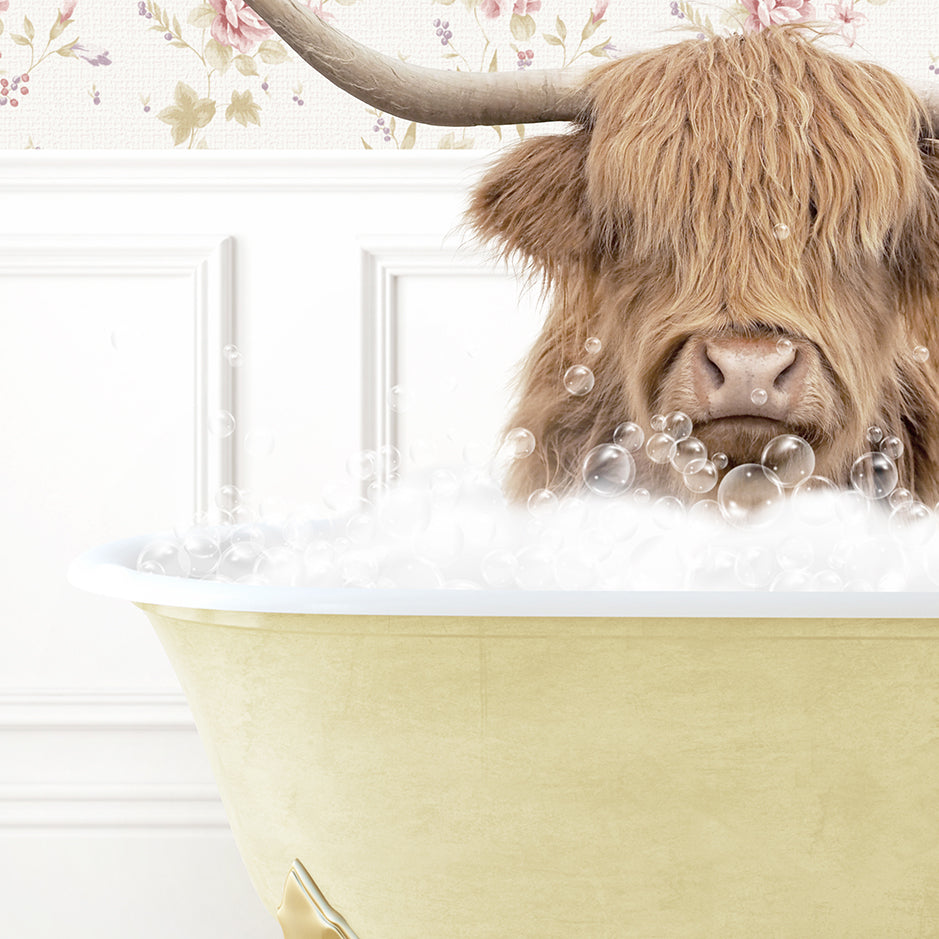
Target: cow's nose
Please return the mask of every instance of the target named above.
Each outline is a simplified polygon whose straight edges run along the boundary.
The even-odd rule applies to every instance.
[[[695,371],[695,385],[700,401],[711,418],[751,415],[784,421],[801,394],[805,379],[806,363],[794,342],[787,339],[738,337],[708,338],[699,347]]]

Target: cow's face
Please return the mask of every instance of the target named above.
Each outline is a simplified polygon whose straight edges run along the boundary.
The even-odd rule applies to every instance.
[[[592,111],[589,121],[571,135],[531,140],[506,157],[481,184],[471,211],[477,228],[541,266],[556,288],[554,307],[528,365],[515,423],[529,427],[542,442],[541,465],[519,466],[512,484],[517,494],[545,485],[567,486],[585,449],[609,439],[614,425],[628,417],[648,426],[653,414],[679,410],[689,414],[710,452],[725,451],[733,464],[758,460],[763,446],[779,433],[796,432],[817,450],[817,472],[845,483],[852,460],[866,449],[865,429],[877,423],[905,440],[902,479],[932,501],[939,495],[939,401],[934,361],[922,363],[912,353],[922,343],[939,357],[935,323],[939,250],[939,167],[918,99],[890,72],[833,56],[787,30],[679,45],[625,59],[597,70],[590,84]],[[591,395],[572,399],[559,381],[566,367],[584,360],[583,340],[592,334],[603,340],[603,351],[591,364],[598,380]]]

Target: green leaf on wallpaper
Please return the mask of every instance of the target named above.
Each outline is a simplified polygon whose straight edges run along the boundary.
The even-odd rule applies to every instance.
[[[400,149],[413,149],[416,141],[416,123],[412,122],[407,129],[400,145]]]
[[[350,6],[355,4],[359,0],[336,0],[336,2],[342,5]]]
[[[454,2],[454,0],[432,0],[432,3],[436,4],[445,5],[452,5]]]
[[[602,19],[595,21],[594,20],[592,12],[588,17],[587,21],[582,31],[582,40],[587,40],[593,35],[601,24],[606,21]]]
[[[258,75],[255,61],[252,57],[244,54],[238,54],[232,61],[240,73],[246,76]]]
[[[556,21],[556,30],[558,34],[562,40],[566,40],[567,35],[567,31],[566,26],[560,16],[557,16]]]
[[[514,38],[519,41],[526,41],[532,38],[536,31],[536,24],[533,16],[513,13],[510,22],[510,29]]]
[[[360,138],[363,145],[365,149],[370,150],[374,149],[371,145],[366,142],[364,138]]]
[[[177,16],[173,15],[173,33],[177,36],[181,36],[182,29],[179,21]]]
[[[189,24],[201,29],[209,28],[218,14],[209,4],[203,4],[192,10],[187,20]]]
[[[70,57],[77,58],[77,57],[72,48],[77,42],[78,38],[75,39],[59,48],[55,50],[55,53],[63,57]]]
[[[34,27],[29,18],[24,16],[24,32],[26,36],[29,40],[33,39],[35,35],[35,31]]]
[[[449,132],[439,139],[437,147],[439,149],[454,149],[455,136],[453,132]]]
[[[50,41],[58,38],[72,21],[71,19],[63,19],[58,16],[50,29],[49,36]]]
[[[210,39],[206,44],[204,53],[206,61],[210,66],[223,74],[227,71],[231,63],[232,55],[232,51],[231,47],[219,43],[214,39]]]
[[[230,103],[226,110],[225,115],[227,121],[234,120],[245,127],[250,123],[260,126],[260,108],[254,101],[250,89],[243,92],[233,91]]]
[[[396,128],[396,119],[393,117],[391,117],[389,123],[389,133],[394,136]]]
[[[0,34],[1,36],[4,31],[4,27],[5,28],[2,20],[0,20]]]
[[[22,35],[18,34],[11,34],[11,38],[13,42],[19,45],[31,45],[30,40],[26,37]]]
[[[157,114],[158,119],[170,125],[174,145],[179,145],[192,135],[196,129],[204,127],[215,117],[216,107],[214,100],[206,98],[200,99],[194,89],[183,82],[178,82],[174,94],[175,104],[165,108]]]
[[[495,50],[489,65],[488,72],[494,72],[498,71],[497,56],[497,50]]]
[[[262,61],[267,64],[279,64],[287,60],[288,55],[286,47],[282,43],[272,40],[264,40],[260,45],[258,49],[258,53]]]
[[[595,46],[589,50],[589,54],[596,57],[609,57],[608,54],[607,47],[609,44],[609,40]]]
[[[557,46],[561,46],[565,43],[557,36],[550,34],[544,33],[543,36],[544,40],[550,45]]]
[[[179,48],[189,48],[188,44],[184,41],[180,40],[173,40],[169,43],[174,47]]]
[[[492,128],[496,133],[500,142],[502,141],[503,137],[502,131],[501,127],[497,125],[493,125]]]
[[[524,124],[516,124],[516,130],[518,135],[520,139],[524,139],[526,134],[526,129]]]
[[[481,0],[463,0],[464,5],[469,9],[472,10],[476,9],[480,5]]]

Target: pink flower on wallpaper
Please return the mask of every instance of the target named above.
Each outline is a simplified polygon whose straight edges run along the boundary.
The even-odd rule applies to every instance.
[[[211,25],[210,31],[213,38],[220,44],[235,48],[242,53],[248,53],[262,40],[272,35],[273,31],[245,4],[245,0],[209,0],[209,4],[218,14]]]
[[[541,8],[541,0],[515,0],[513,12],[519,15],[526,15],[530,13],[539,11]]]
[[[609,0],[597,0],[591,13],[591,18],[593,23],[596,23],[604,17],[606,13],[609,4]]]
[[[59,13],[59,21],[62,22],[71,19],[73,13],[77,4],[77,0],[66,0]]]
[[[498,17],[501,13],[504,0],[482,0],[480,7],[483,15],[490,19]]]
[[[484,16],[491,19],[495,18],[501,15],[508,6],[509,0],[482,0],[480,7]],[[513,13],[520,15],[527,15],[541,10],[541,0],[514,0]]]
[[[9,0],[0,0],[0,12],[6,11],[9,7]]]
[[[836,3],[827,5],[829,12],[833,21],[839,24],[839,31],[849,45],[853,45],[856,39],[858,26],[864,24],[867,20],[867,16],[854,10],[854,0],[840,0]]]
[[[805,21],[813,17],[815,13],[811,0],[743,0],[743,4],[749,15],[745,24],[746,29],[755,31],[771,26]]]

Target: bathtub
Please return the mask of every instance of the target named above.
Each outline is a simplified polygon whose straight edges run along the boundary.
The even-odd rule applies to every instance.
[[[251,881],[289,939],[609,939],[701,937],[923,937],[939,935],[939,603],[937,594],[545,593],[478,591],[311,591],[178,580],[132,570],[146,537],[109,544],[78,559],[69,573],[75,586],[137,603],[153,624],[184,687]]]

